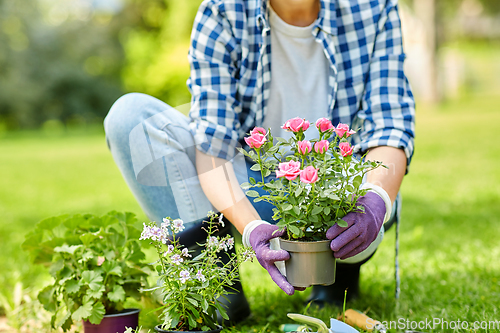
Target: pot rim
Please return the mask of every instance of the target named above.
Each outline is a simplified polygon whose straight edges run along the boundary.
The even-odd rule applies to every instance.
[[[280,245],[281,249],[294,252],[324,252],[331,251],[330,246],[330,240],[312,241],[296,241],[286,240],[279,237]]]
[[[215,326],[218,327],[214,330],[206,331],[178,331],[164,330],[159,327],[162,325],[157,325],[156,324],[155,329],[157,332],[167,332],[190,333],[209,333],[220,332],[223,328],[222,326],[218,325]]]
[[[132,308],[128,309],[123,309],[121,312],[113,314],[106,314],[103,316],[107,318],[112,317],[119,317],[128,315],[132,315],[140,312],[140,309],[135,308]]]

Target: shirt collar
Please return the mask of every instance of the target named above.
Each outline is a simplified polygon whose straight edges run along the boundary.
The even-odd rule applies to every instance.
[[[320,0],[320,6],[321,6],[318,18],[319,18],[317,26],[322,30],[331,35],[336,35],[338,31],[337,27],[336,14],[336,9],[335,0]],[[269,0],[258,0],[260,3],[260,11],[257,16],[257,23],[261,30],[265,30],[269,29],[269,13],[267,9]]]

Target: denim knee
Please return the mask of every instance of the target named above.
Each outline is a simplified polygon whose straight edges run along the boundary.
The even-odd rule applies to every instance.
[[[108,147],[116,147],[122,145],[128,145],[129,136],[133,128],[143,121],[143,120],[148,118],[148,112],[154,105],[162,102],[148,95],[140,93],[128,93],[119,98],[112,106],[104,121],[104,126]]]

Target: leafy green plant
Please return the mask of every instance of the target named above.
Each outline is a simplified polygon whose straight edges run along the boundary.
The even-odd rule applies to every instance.
[[[50,218],[40,221],[32,232],[27,235],[22,247],[29,252],[34,262],[48,267],[55,282],[39,292],[38,297],[45,309],[53,313],[51,320],[52,327],[62,327],[66,332],[75,320],[88,320],[94,324],[99,324],[104,315],[122,311],[127,297],[142,298],[139,289],[146,286],[147,273],[143,261],[145,257],[139,241],[140,231],[135,214],[112,211],[101,217],[89,214],[72,216],[64,215]]]
[[[273,137],[270,131],[256,126],[245,140],[252,150],[248,151],[240,148],[239,151],[256,163],[250,169],[261,173],[261,181],[249,177],[249,182],[241,185],[242,189],[259,188],[265,190],[268,194],[261,194],[254,190],[246,191],[247,196],[254,197],[254,202],[265,201],[275,205],[273,219],[278,221],[277,226],[286,227],[288,239],[315,240],[323,240],[328,229],[336,223],[343,228],[348,224],[341,218],[351,211],[364,208],[356,205],[358,198],[368,191],[361,188],[363,178],[366,173],[383,165],[379,162],[365,161],[364,156],[360,159],[353,158],[353,148],[346,139],[355,132],[345,124],[339,124],[335,128],[327,118],[319,118],[316,123],[319,134],[318,139],[306,140],[304,132],[311,126],[307,120],[298,117],[288,120],[282,127],[293,134],[289,140],[279,137]],[[265,179],[273,173],[277,174],[275,179]]]
[[[145,225],[140,239],[148,240],[156,248],[159,260],[155,263],[158,274],[158,286],[148,291],[160,290],[163,298],[162,314],[160,318],[163,322],[160,326],[164,330],[172,329],[183,331],[207,331],[216,328],[218,310],[223,318],[229,319],[219,297],[227,293],[227,288],[232,286],[238,278],[239,266],[244,262],[253,258],[253,250],[244,248],[239,254],[233,253],[223,253],[234,248],[234,239],[228,235],[222,238],[214,235],[218,230],[218,225],[223,224],[222,217],[218,219],[215,213],[209,212],[209,222],[204,222],[207,235],[206,242],[202,245],[202,252],[193,259],[188,249],[181,245],[177,234],[184,229],[183,221],[179,219],[173,220],[166,217],[159,228],[154,221]],[[226,255],[230,258],[224,262],[221,257]]]

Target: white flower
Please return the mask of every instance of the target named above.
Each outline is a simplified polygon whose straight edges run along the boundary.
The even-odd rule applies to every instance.
[[[207,242],[208,249],[209,248],[217,248],[219,247],[219,243],[217,238],[214,236],[210,236]]]
[[[223,213],[221,213],[219,217],[219,225],[220,223],[222,227],[226,227],[225,226],[223,219]]]
[[[182,257],[178,254],[176,254],[172,256],[171,259],[174,264],[179,265],[184,261]]]
[[[181,250],[183,256],[186,257],[192,257],[189,253],[189,252],[188,248],[184,248],[183,250],[182,248],[182,252]]]
[[[163,224],[162,222],[161,227],[165,227],[165,228],[170,226],[170,220],[166,218],[163,218]]]
[[[174,219],[172,223],[173,231],[176,233],[182,232],[185,228],[184,226],[184,222],[180,219],[176,219],[175,221]]]
[[[226,242],[227,245],[230,251],[233,248],[234,244],[234,239],[235,238],[231,237],[227,239]]]
[[[153,241],[160,241],[165,244],[167,243],[168,230],[167,233],[163,229],[156,226],[149,226],[144,223],[143,224],[143,230],[141,234],[140,240],[145,240],[150,239]]]
[[[180,272],[180,280],[182,283],[186,283],[186,281],[190,279],[190,275],[189,271],[185,270],[184,270]]]
[[[173,252],[174,248],[174,246],[172,245],[168,245],[167,249],[168,250],[164,252],[164,256],[166,256],[171,253]]]
[[[196,273],[196,277],[199,281],[204,282],[206,281],[206,279],[204,275],[202,274],[202,270],[198,270],[197,275]]]

